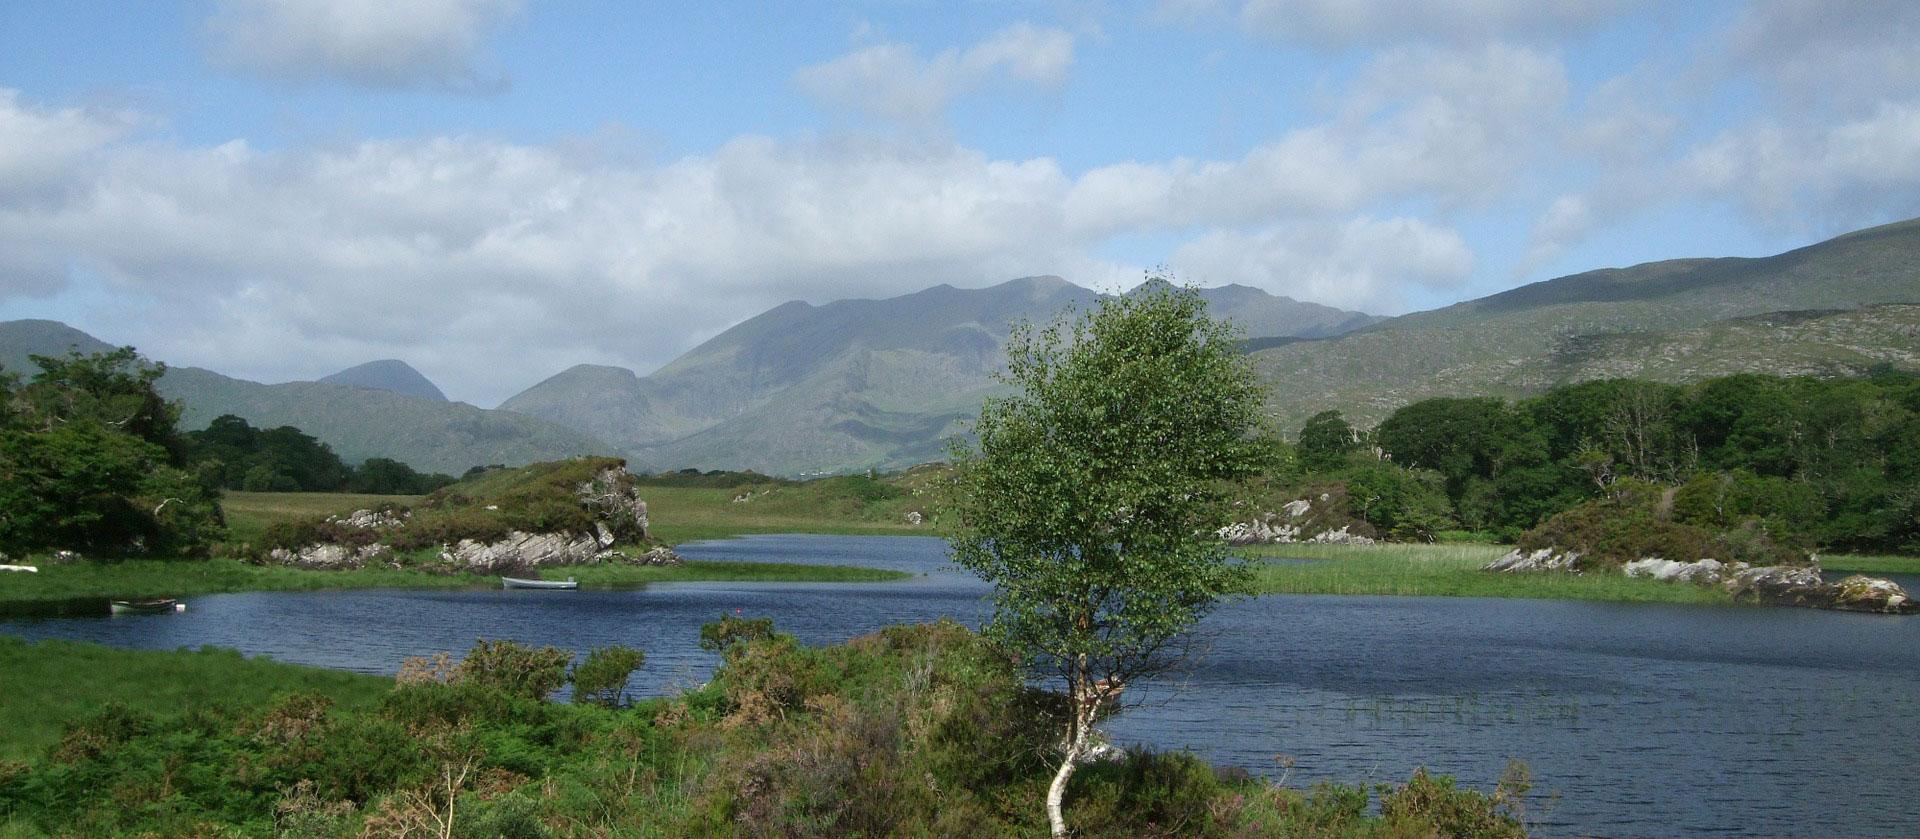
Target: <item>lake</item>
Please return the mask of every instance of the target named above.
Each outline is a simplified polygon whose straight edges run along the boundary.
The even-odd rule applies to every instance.
[[[1194,750],[1214,763],[1236,765],[1301,787],[1315,780],[1402,782],[1421,765],[1490,790],[1513,756],[1531,764],[1539,794],[1558,793],[1549,813],[1533,812],[1544,834],[1643,837],[1712,833],[1727,836],[1915,836],[1920,825],[1920,619],[1777,608],[1461,598],[1269,596],[1227,604],[1201,626],[1202,656],[1189,674],[1128,692],[1142,703],[1109,723],[1115,741]],[[224,594],[189,598],[186,613],[154,616],[0,620],[0,631],[32,638],[71,638],[142,649],[218,645],[291,662],[381,674],[393,674],[405,658],[447,649],[461,654],[481,636],[584,650],[617,643],[644,650],[648,661],[632,685],[644,695],[700,684],[718,660],[697,647],[698,626],[723,614],[774,617],[777,627],[814,644],[837,643],[885,625],[951,616],[976,627],[985,613],[986,586],[946,566],[944,543],[927,538],[782,535],[679,546],[686,558],[848,564],[911,571],[914,579],[878,584],[665,584],[629,591],[374,591]]]

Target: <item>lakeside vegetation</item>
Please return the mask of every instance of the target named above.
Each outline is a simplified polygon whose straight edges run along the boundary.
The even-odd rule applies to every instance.
[[[586,679],[569,652],[485,641],[457,665],[448,657],[412,661],[397,681],[323,673],[220,652],[124,652],[65,642],[0,641],[0,659],[41,683],[77,661],[97,673],[121,671],[152,681],[152,691],[131,691],[101,679],[76,684],[72,695],[119,701],[20,711],[35,720],[0,759],[0,836],[23,839],[59,836],[400,837],[634,837],[1045,836],[1041,805],[1052,773],[1048,758],[1066,700],[1031,688],[1005,653],[956,623],[890,627],[839,646],[809,647],[757,620],[724,619],[699,630],[724,661],[710,683],[683,694],[628,703],[545,702],[553,688]],[[1082,768],[1066,805],[1079,837],[1295,837],[1525,836],[1527,776],[1519,765],[1493,794],[1456,788],[1450,779],[1421,771],[1405,784],[1321,784],[1303,792],[1202,762],[1190,753],[1141,750]],[[239,685],[231,702],[193,692],[196,685]],[[626,671],[593,676],[615,698]],[[614,670],[645,657],[629,653]]]
[[[1510,549],[1506,546],[1479,544],[1432,544],[1330,545],[1301,544],[1261,546],[1243,551],[1251,557],[1283,559],[1255,564],[1255,592],[1262,594],[1303,594],[1490,597],[1685,603],[1732,603],[1732,599],[1720,588],[1630,578],[1617,574],[1489,574],[1478,569]],[[1313,560],[1288,563],[1285,559]]]
[[[60,741],[66,723],[115,703],[143,713],[168,715],[218,706],[259,709],[292,692],[328,695],[341,711],[371,710],[391,688],[392,679],[281,663],[262,657],[246,658],[237,651],[213,648],[171,651],[120,650],[86,642],[46,640],[33,643],[0,634],[0,672],[7,673],[7,689],[0,692],[0,719],[6,720],[0,739],[0,762],[37,759]]]

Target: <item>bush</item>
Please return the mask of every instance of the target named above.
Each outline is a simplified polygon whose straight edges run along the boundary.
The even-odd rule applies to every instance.
[[[615,645],[592,650],[581,663],[574,668],[571,679],[573,684],[575,700],[613,707],[619,705],[632,672],[643,665],[645,658],[643,652],[622,646]]]
[[[567,663],[573,658],[570,652],[549,646],[536,649],[508,640],[489,640],[481,639],[457,668],[456,681],[480,685],[497,690],[508,696],[542,701],[567,681]]]

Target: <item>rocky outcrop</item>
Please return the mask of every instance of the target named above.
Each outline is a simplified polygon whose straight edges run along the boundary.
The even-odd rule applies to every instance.
[[[1824,582],[1817,568],[1769,566],[1749,569],[1735,575],[1724,583],[1729,594],[1738,599],[1781,605],[1887,614],[1914,614],[1920,607],[1901,586],[1889,580],[1853,575],[1834,583]]]
[[[637,495],[635,479],[624,467],[610,467],[595,474],[593,478],[576,486],[575,491],[581,502],[593,511],[601,529],[625,541],[642,541],[650,537],[647,504]]]
[[[1321,544],[1374,544],[1376,540],[1365,534],[1353,532],[1353,523],[1343,523],[1335,528],[1329,518],[1316,515],[1315,500],[1297,499],[1281,505],[1277,511],[1261,513],[1219,529],[1216,534],[1229,545],[1282,544],[1312,543]],[[1334,506],[1331,495],[1323,493],[1317,496],[1319,504],[1327,508]]]
[[[1574,566],[1582,554],[1575,551],[1561,552],[1551,548],[1544,548],[1530,552],[1525,552],[1516,549],[1482,567],[1483,571],[1504,572],[1555,571],[1578,573]]]
[[[1744,562],[1725,563],[1709,558],[1687,563],[1650,556],[1624,564],[1620,569],[1626,576],[1700,585],[1721,585],[1735,599],[1769,604],[1888,614],[1914,614],[1920,607],[1902,587],[1888,580],[1855,575],[1834,583],[1825,582],[1819,565],[1750,567]],[[1484,566],[1482,570],[1500,572],[1553,571],[1580,573],[1576,566],[1581,556],[1580,552],[1544,548],[1532,551],[1514,550]]]
[[[440,560],[460,570],[482,573],[491,573],[548,566],[588,564],[595,561],[603,548],[597,538],[559,533],[539,534],[515,531],[502,539],[490,542],[466,539],[442,550]]]
[[[309,570],[354,570],[385,560],[391,554],[387,548],[378,544],[368,544],[356,546],[336,543],[314,543],[295,550],[276,548],[269,552],[268,556],[272,563]]]
[[[1709,558],[1690,563],[1658,558],[1643,558],[1623,565],[1623,572],[1629,577],[1654,579],[1666,582],[1684,582],[1707,585],[1721,582],[1726,576],[1746,571],[1749,567],[1749,563],[1739,562],[1728,564]]]

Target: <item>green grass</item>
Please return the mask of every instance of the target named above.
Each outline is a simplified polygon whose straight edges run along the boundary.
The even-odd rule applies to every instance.
[[[1490,597],[1689,603],[1728,603],[1732,600],[1718,587],[1675,584],[1615,575],[1578,575],[1555,573],[1498,574],[1479,571],[1480,566],[1510,550],[1503,545],[1458,544],[1398,544],[1367,546],[1310,545],[1270,545],[1248,549],[1245,555],[1326,560],[1312,563],[1255,563],[1255,588],[1257,593]]]
[[[845,498],[822,498],[803,485],[753,497],[745,502],[733,502],[743,488],[720,488],[641,486],[640,495],[647,502],[652,534],[670,543],[765,533],[802,533],[856,535],[936,535],[932,527],[908,525],[903,518],[910,498],[860,503]]]
[[[63,722],[111,701],[154,714],[173,714],[191,707],[223,706],[253,709],[291,692],[318,692],[335,698],[338,708],[369,709],[391,688],[393,679],[279,663],[263,658],[248,659],[236,651],[207,648],[197,651],[143,651],[119,650],[88,643],[52,640],[30,643],[15,637],[0,636],[0,673],[5,673],[6,688],[0,692],[0,761],[35,758],[60,739]]]
[[[1821,556],[1821,564],[1830,581],[1834,573],[1895,574],[1920,574],[1920,556],[1835,554]]]
[[[90,598],[119,599],[154,598],[241,591],[291,591],[380,588],[437,588],[450,589],[498,586],[498,575],[445,574],[409,569],[369,568],[347,571],[317,571],[274,566],[257,566],[232,560],[131,560],[114,563],[80,562],[42,567],[38,573],[5,572],[0,578],[0,604],[63,601]],[[545,576],[551,580],[572,576],[589,586],[630,586],[658,582],[719,581],[759,581],[862,582],[890,580],[911,576],[900,572],[850,567],[771,563],[689,562],[684,567],[670,568],[609,564],[548,569]]]

